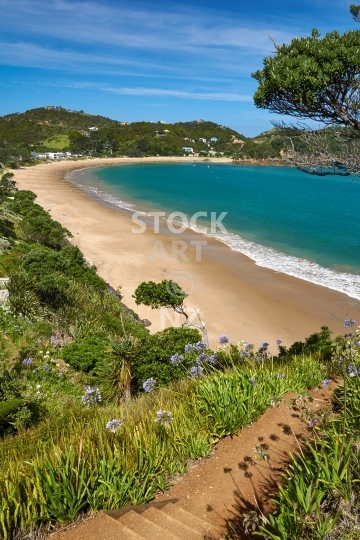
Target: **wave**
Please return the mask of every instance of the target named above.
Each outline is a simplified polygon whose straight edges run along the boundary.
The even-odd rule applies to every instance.
[[[229,246],[231,250],[241,253],[254,261],[256,265],[282,273],[343,293],[352,298],[360,300],[360,275],[336,271],[322,266],[306,259],[293,256],[245,239],[235,233],[208,233],[206,227],[197,226],[184,222],[174,220],[174,224],[183,225],[197,233],[217,240]],[[135,211],[136,205],[123,200],[93,186],[81,184],[69,173],[66,178],[82,190],[110,204],[131,212]],[[142,210],[137,213],[147,216],[147,212]],[[160,220],[165,222],[167,217]]]
[[[214,233],[210,234],[200,227],[191,227],[191,229],[204,235],[218,240],[227,245],[234,251],[240,252],[250,258],[259,266],[264,267],[282,273],[319,285],[338,291],[345,294],[350,297],[360,300],[360,275],[348,273],[340,272],[323,267],[318,264],[303,258],[300,258],[277,251],[273,249],[242,238],[241,236],[235,233]]]

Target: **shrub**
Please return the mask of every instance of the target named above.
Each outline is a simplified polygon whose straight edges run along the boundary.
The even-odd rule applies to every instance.
[[[136,388],[141,389],[144,381],[151,377],[155,378],[158,385],[165,385],[174,380],[183,377],[186,373],[185,369],[190,367],[190,363],[187,365],[183,364],[178,366],[171,364],[170,357],[177,353],[182,355],[186,344],[198,342],[201,338],[200,334],[196,329],[182,328],[169,328],[151,335],[144,339],[136,362],[133,368],[133,383]]]
[[[105,338],[97,336],[86,337],[86,338],[77,340],[63,348],[61,353],[62,359],[74,369],[87,373],[92,373],[98,362],[105,360],[109,359],[109,352],[111,344],[109,340]]]

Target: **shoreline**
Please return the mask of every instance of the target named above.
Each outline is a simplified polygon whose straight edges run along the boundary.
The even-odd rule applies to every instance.
[[[217,240],[189,230],[179,235],[161,231],[158,235],[150,227],[142,234],[132,234],[133,223],[130,216],[122,214],[123,210],[103,205],[65,179],[65,175],[76,169],[99,166],[104,167],[124,163],[194,161],[222,163],[232,163],[231,159],[211,158],[99,158],[75,161],[62,161],[16,170],[14,179],[20,189],[30,189],[38,195],[37,202],[74,235],[72,243],[78,245],[87,259],[98,267],[99,275],[114,287],[122,286],[123,302],[142,317],[151,320],[150,332],[154,332],[173,325],[172,312],[167,313],[168,319],[158,310],[135,305],[132,295],[136,287],[143,281],[183,278],[186,282],[186,275],[190,274],[192,278],[187,284],[194,284],[194,288],[186,302],[188,307],[197,306],[206,322],[211,346],[216,347],[218,335],[227,333],[234,343],[242,339],[259,344],[265,340],[271,342],[271,350],[275,352],[274,340],[278,338],[283,339],[286,346],[320,330],[320,326],[327,325],[336,334],[344,333],[343,322],[349,312],[358,322],[360,315],[360,303],[342,293],[281,273],[256,265],[254,261]],[[187,260],[171,260],[172,241],[185,241],[187,246],[186,254]],[[200,239],[208,244],[202,248],[201,262],[197,262],[194,243]],[[164,249],[161,257],[154,257],[154,242],[161,242]],[[186,289],[186,283],[178,279],[179,284]],[[182,316],[176,322],[178,326],[183,322]]]

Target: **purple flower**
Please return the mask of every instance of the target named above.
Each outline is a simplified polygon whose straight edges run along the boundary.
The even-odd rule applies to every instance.
[[[278,347],[280,346],[283,341],[282,339],[278,338],[277,340],[276,338],[276,343]]]
[[[48,365],[47,363],[43,365],[42,368],[47,371],[49,370],[49,363]]]
[[[114,433],[121,427],[122,423],[119,419],[114,419],[109,421],[108,421],[106,425],[106,428],[113,433]]]
[[[324,379],[321,384],[322,388],[326,388],[329,383],[332,382],[331,379]]]
[[[222,345],[227,344],[230,342],[230,338],[226,335],[221,335],[218,340],[218,343]]]
[[[184,360],[184,356],[177,353],[170,358],[171,362],[173,365],[177,365]]]
[[[215,363],[217,360],[217,355],[215,354],[211,355],[210,355],[208,359],[209,363],[211,364],[215,364]]]
[[[194,345],[195,349],[199,352],[204,349],[206,349],[206,344],[204,342],[200,341],[198,342]]]
[[[99,388],[92,388],[92,387],[88,385],[84,387],[84,394],[81,398],[81,402],[88,408],[92,405],[96,405],[94,404],[99,403],[102,401],[101,394]]]
[[[195,350],[195,345],[193,344],[189,344],[185,345],[185,352],[190,352],[194,350]]]
[[[200,354],[196,359],[196,362],[198,365],[207,360],[208,358],[208,356],[204,353]]]
[[[254,345],[251,343],[246,343],[245,346],[245,350],[249,352],[253,349]]]
[[[202,366],[200,365],[196,366],[194,366],[190,368],[190,376],[191,378],[195,378],[199,377],[203,375],[203,371],[204,371]]]
[[[170,425],[173,420],[172,413],[167,411],[162,410],[158,410],[156,414],[157,414],[157,419],[156,417],[155,422],[159,423],[159,424],[164,426],[167,427]]]
[[[355,320],[351,319],[347,319],[344,321],[344,325],[347,329],[348,328],[354,325],[355,324]]]
[[[150,393],[151,393],[156,383],[156,381],[154,378],[150,377],[143,383],[143,388],[145,392]]]
[[[31,365],[33,363],[33,359],[30,357],[26,358],[24,358],[22,362],[23,365]]]
[[[255,385],[256,383],[256,379],[252,377],[248,379],[250,380],[249,381],[251,385]]]
[[[285,374],[283,373],[285,372],[280,372],[277,374],[277,378],[279,379],[283,379]]]
[[[317,419],[313,419],[308,421],[308,426],[311,427],[315,427],[315,426],[318,421]]]

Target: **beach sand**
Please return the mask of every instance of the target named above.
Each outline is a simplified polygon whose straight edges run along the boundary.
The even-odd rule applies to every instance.
[[[163,233],[156,234],[149,226],[143,234],[136,234],[131,230],[140,228],[118,207],[109,208],[94,200],[66,180],[65,176],[69,171],[85,167],[106,166],[124,163],[197,160],[193,158],[153,158],[133,159],[119,158],[114,159],[94,159],[74,161],[62,161],[16,170],[15,179],[19,189],[29,189],[37,194],[37,202],[73,234],[72,243],[79,246],[87,260],[98,268],[99,275],[115,288],[121,287],[124,303],[135,311],[140,317],[152,321],[149,329],[152,333],[172,325],[180,326],[185,318],[181,316],[174,318],[172,311],[152,310],[144,306],[136,306],[132,294],[141,282],[150,280],[158,282],[164,279],[173,279],[190,292],[186,302],[191,314],[194,306],[198,308],[206,324],[211,347],[216,347],[219,334],[227,334],[235,344],[241,339],[260,345],[262,341],[268,341],[272,352],[276,351],[275,340],[280,337],[286,346],[319,330],[322,325],[329,326],[335,335],[344,333],[344,320],[347,315],[360,322],[360,302],[341,293],[268,269],[257,266],[252,260],[217,241],[187,230],[183,234]],[[185,241],[187,248],[184,254],[188,260],[175,260],[172,256],[173,241]],[[206,242],[201,251],[201,260],[196,262],[196,247],[189,242],[200,241]],[[167,261],[164,256],[154,258],[155,242],[165,250]],[[215,163],[232,161],[225,159],[215,159]]]

